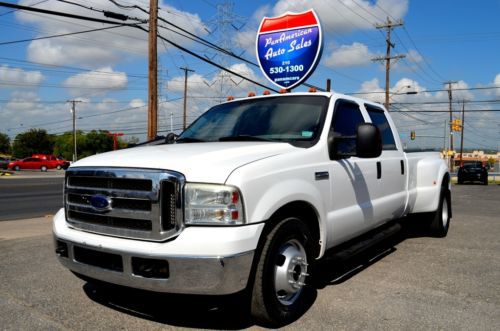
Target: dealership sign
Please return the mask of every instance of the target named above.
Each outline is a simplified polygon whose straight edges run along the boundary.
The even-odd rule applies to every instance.
[[[319,21],[313,9],[302,13],[294,13],[288,12],[282,16],[270,18],[266,17],[262,20],[257,36],[256,46],[258,59],[260,67],[265,76],[274,84],[282,88],[289,89],[297,86],[307,79],[314,70],[321,56],[323,43],[321,27]]]

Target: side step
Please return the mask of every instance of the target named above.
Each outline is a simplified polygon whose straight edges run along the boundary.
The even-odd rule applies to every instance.
[[[346,260],[365,251],[370,248],[384,240],[396,234],[401,230],[402,226],[398,223],[390,223],[392,224],[378,228],[350,241],[335,248],[325,256],[325,260]]]

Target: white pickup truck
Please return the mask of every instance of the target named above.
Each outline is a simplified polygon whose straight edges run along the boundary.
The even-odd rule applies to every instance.
[[[424,213],[416,220],[427,221],[431,234],[442,237],[447,234],[451,215],[449,170],[437,153],[405,153],[393,121],[381,105],[342,94],[317,92],[270,95],[233,100],[216,106],[205,112],[174,141],[166,144],[132,148],[89,157],[72,164],[65,174],[64,207],[55,215],[53,227],[56,253],[60,262],[77,275],[91,281],[95,280],[158,292],[221,295],[239,292],[248,294],[251,314],[259,321],[273,325],[285,325],[302,313],[307,291],[313,291],[311,284],[315,263],[330,249],[409,214]]]

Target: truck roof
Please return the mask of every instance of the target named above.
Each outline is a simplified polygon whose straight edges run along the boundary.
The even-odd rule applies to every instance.
[[[369,104],[374,106],[386,110],[382,104],[372,101],[364,99],[349,95],[339,93],[335,92],[322,92],[316,91],[318,92],[297,92],[279,93],[263,95],[259,95],[251,96],[240,98],[236,98],[226,101],[227,103],[245,100],[260,99],[266,98],[281,97],[304,95],[310,96],[312,95],[338,99],[340,98],[354,101],[363,104]]]

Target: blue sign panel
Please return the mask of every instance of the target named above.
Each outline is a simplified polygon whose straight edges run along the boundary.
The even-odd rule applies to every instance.
[[[321,56],[323,44],[321,26],[313,9],[303,13],[287,13],[283,16],[272,18],[264,18],[261,23],[257,37],[256,47],[257,49],[257,55],[260,67],[265,76],[274,84],[285,89],[290,89],[300,84],[307,79],[314,70]]]

